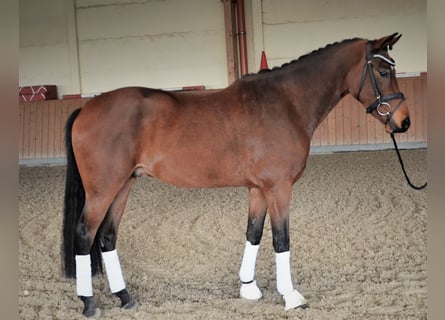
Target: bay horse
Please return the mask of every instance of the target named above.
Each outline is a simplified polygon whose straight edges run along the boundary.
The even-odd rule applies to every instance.
[[[300,178],[305,168],[310,148],[310,142],[315,129],[345,95],[351,94],[382,124],[388,133],[405,132],[410,126],[409,113],[404,95],[399,90],[395,73],[395,63],[388,52],[402,35],[394,34],[373,40],[358,38],[343,40],[314,51],[280,67],[245,76],[224,89],[200,92],[173,92],[141,87],[127,87],[104,93],[90,100],[81,108],[74,111],[66,122],[66,140],[67,167],[64,206],[62,258],[65,276],[76,279],[76,294],[83,302],[83,315],[92,317],[96,311],[93,295],[92,276],[105,269],[111,292],[120,299],[121,308],[131,308],[137,303],[127,289],[116,249],[118,230],[130,190],[137,177],[145,176],[155,178],[172,185],[193,188],[205,188],[243,186],[249,189],[249,205],[245,248],[240,269],[240,297],[255,301],[263,296],[255,281],[255,266],[266,214],[270,216],[276,262],[276,289],[283,297],[286,310],[307,306],[303,295],[294,288],[291,276],[289,234],[289,209],[293,184]]]

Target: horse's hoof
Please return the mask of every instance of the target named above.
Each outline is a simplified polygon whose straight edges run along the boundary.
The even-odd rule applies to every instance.
[[[85,313],[84,311],[83,314],[86,317],[91,318],[95,317],[93,318],[100,318],[101,314],[101,310],[100,308],[96,308],[93,310],[91,310]]]
[[[121,308],[124,309],[129,309],[133,308],[136,304],[136,302],[126,289],[124,289],[114,294],[121,299]]]
[[[309,309],[309,304],[305,303],[306,304],[303,304],[297,307],[297,308],[301,308],[303,310],[307,309],[308,307]]]
[[[84,304],[84,308],[82,314],[86,317],[92,317],[96,315],[96,308],[93,297],[90,297],[80,296],[80,298],[83,302]]]
[[[121,306],[122,309],[130,309],[135,307],[136,306],[136,302],[132,297],[131,300],[124,305]]]
[[[240,294],[241,298],[249,300],[257,300],[261,298],[262,294],[260,290],[256,284],[256,281],[253,281],[253,282],[245,284],[245,283],[242,284],[240,290]]]
[[[285,310],[287,311],[293,309],[300,308],[304,309],[307,308],[307,304],[305,298],[296,290],[294,290],[284,295],[283,296],[283,297],[285,301]]]
[[[93,310],[89,309],[84,309],[82,313],[85,317],[93,317],[96,315],[96,311],[94,308]]]

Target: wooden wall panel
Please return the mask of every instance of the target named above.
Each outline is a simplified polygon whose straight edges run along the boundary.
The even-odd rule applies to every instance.
[[[311,146],[354,145],[380,144],[392,143],[390,137],[385,131],[382,124],[378,120],[371,116],[366,114],[365,108],[362,105],[349,95],[343,99],[320,125],[314,134]],[[417,77],[398,78],[399,88],[405,95],[410,113],[411,123],[410,129],[405,133],[396,135],[399,143],[423,142],[427,142],[427,75],[423,74]]]
[[[73,110],[82,106],[89,99],[75,99],[71,100],[54,100],[22,103],[19,105],[20,115],[19,159],[44,159],[61,158],[65,157],[64,146],[64,129],[66,120]],[[320,125],[313,135],[312,146],[342,146],[391,143],[389,135],[385,132],[382,124],[371,116],[366,114],[365,108],[350,96],[346,96],[334,109]],[[399,143],[422,142],[427,142],[427,78],[426,74],[419,77],[402,78],[398,79],[400,90],[405,93],[411,117],[411,128],[405,133],[396,135]]]
[[[19,106],[20,122],[19,153],[19,159],[42,159],[61,158],[65,157],[64,144],[64,131],[65,123],[69,115],[73,110],[82,106],[86,99],[77,99],[73,100],[57,100],[41,101],[22,103]]]

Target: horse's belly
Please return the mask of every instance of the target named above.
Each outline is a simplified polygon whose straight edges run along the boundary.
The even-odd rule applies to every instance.
[[[230,186],[241,186],[246,185],[246,180],[244,176],[241,163],[240,163],[226,156],[216,160],[213,156],[190,153],[186,155],[170,156],[151,164],[147,169],[149,175],[169,184],[182,187],[199,188],[221,187]]]

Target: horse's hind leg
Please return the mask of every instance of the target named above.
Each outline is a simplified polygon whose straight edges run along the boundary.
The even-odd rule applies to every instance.
[[[255,268],[257,255],[263,232],[263,227],[267,209],[266,201],[260,190],[256,188],[249,188],[249,209],[248,222],[246,236],[247,239],[242,262],[239,274],[242,284],[240,290],[240,296],[245,299],[252,300],[256,300],[262,297],[262,293],[256,284],[255,277]]]
[[[104,218],[110,202],[105,201],[102,197],[96,197],[93,199],[86,198],[85,205],[79,222],[76,227],[75,246],[76,281],[76,288],[77,296],[81,299],[84,304],[83,314],[88,317],[96,315],[96,308],[93,296],[92,275],[99,270],[101,271],[101,264],[100,257],[97,251],[98,247],[96,243],[96,232]]]
[[[114,233],[109,230],[117,225],[112,223],[114,221],[119,222],[131,184],[128,182],[124,182],[124,187],[119,190],[118,179],[107,183],[101,182],[101,188],[94,187],[96,184],[89,181],[84,182],[85,188],[85,205],[76,227],[75,246],[76,278],[76,288],[77,294],[84,304],[83,314],[88,317],[96,315],[96,308],[93,297],[92,276],[98,271],[102,271],[102,240],[106,243],[108,248],[112,248],[115,243],[115,236],[110,236]],[[105,268],[113,268],[118,264],[114,263],[118,255],[112,253],[104,258]],[[108,240],[101,236],[103,230],[107,236]],[[114,213],[119,219],[111,219]],[[127,299],[131,302],[131,296]],[[116,286],[119,280],[116,280]]]
[[[126,204],[131,187],[136,179],[133,176],[126,181],[124,186],[118,194],[110,207],[99,231],[99,237],[101,245],[102,256],[107,276],[110,289],[113,294],[120,298],[121,302],[121,307],[126,309],[131,308],[136,304],[134,300],[127,290],[126,287],[116,247],[118,229]]]

